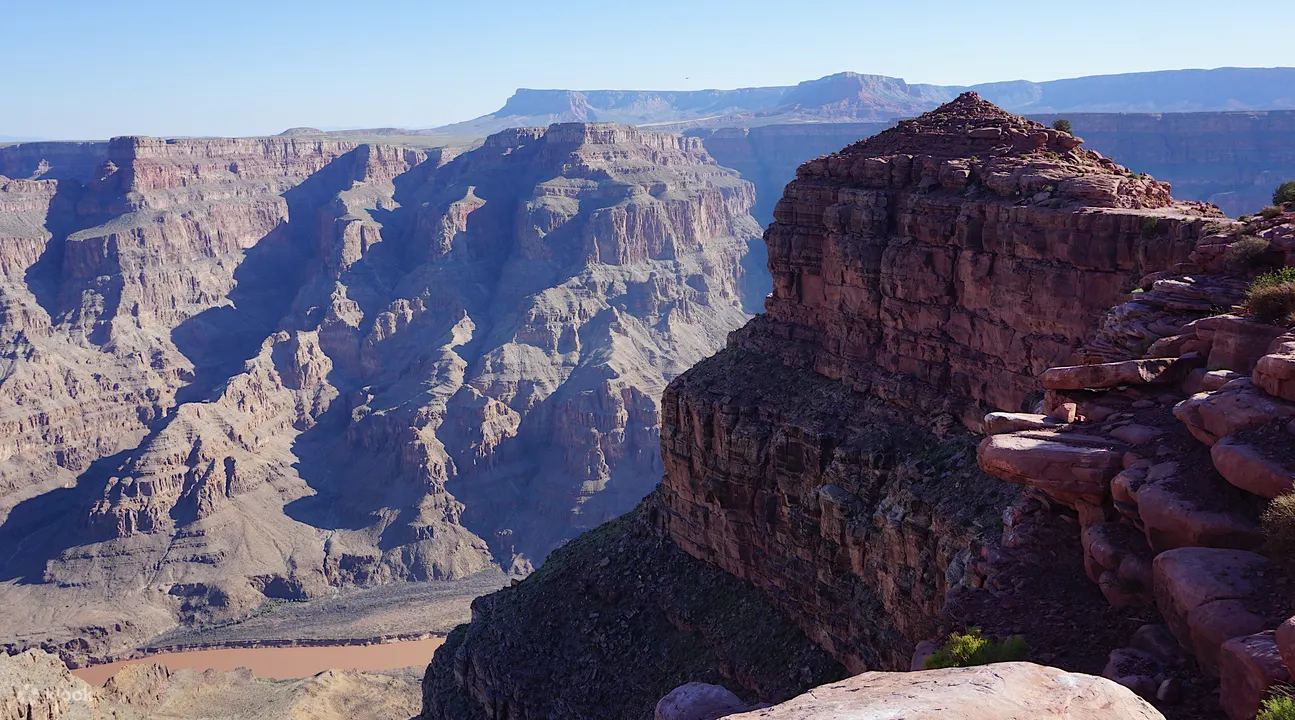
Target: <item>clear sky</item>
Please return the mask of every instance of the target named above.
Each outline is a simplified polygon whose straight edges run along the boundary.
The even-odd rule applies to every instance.
[[[902,77],[911,82],[962,84],[1014,79],[1044,80],[1085,75],[1185,68],[1295,66],[1289,3],[1272,0],[1029,0],[650,0],[636,3],[623,0],[424,0],[0,0],[0,136],[88,139],[124,134],[175,135],[248,135],[277,133],[289,127],[431,127],[492,112],[518,87],[592,89],[698,89],[790,84],[846,70]]]

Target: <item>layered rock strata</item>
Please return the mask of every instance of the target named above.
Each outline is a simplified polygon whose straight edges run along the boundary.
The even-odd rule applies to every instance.
[[[5,547],[24,548],[2,564],[11,645],[90,637],[61,648],[73,656],[103,652],[118,634],[126,644],[180,621],[196,623],[241,617],[268,598],[307,598],[334,586],[464,577],[494,566],[521,572],[572,535],[631,508],[660,478],[657,399],[668,380],[718,347],[725,333],[742,322],[741,261],[759,228],[749,216],[752,187],[713,163],[698,141],[615,126],[575,124],[505,132],[467,153],[295,139],[172,141],[119,137],[90,178],[30,179],[0,181],[4,268],[0,331],[9,365],[0,380],[7,407],[0,419],[0,486],[7,517],[0,531]],[[36,608],[66,605],[72,610],[43,617]]]
[[[1082,149],[1079,139],[1009,115],[971,96],[965,96],[935,112],[803,166],[780,202],[766,237],[774,288],[765,313],[744,330],[740,343],[918,412],[947,412],[976,428],[987,409],[1027,410],[1038,372],[1075,359],[1102,312],[1119,302],[1140,276],[1186,261],[1212,210],[1171,200],[1167,186]]]
[[[980,426],[983,407],[1024,410],[1042,397],[1033,382],[1048,357],[1075,357],[1096,335],[1099,317],[1145,274],[1187,261],[1216,209],[1173,202],[1164,186],[1082,150],[1077,139],[1011,116],[969,94],[928,115],[801,168],[766,234],[776,287],[767,312],[730,336],[729,348],[693,367],[668,386],[662,405],[662,454],[666,473],[653,522],[665,543],[759,589],[773,610],[850,671],[908,668],[919,643],[971,624],[998,634],[1023,633],[1041,661],[1098,674],[1130,618],[1108,608],[1084,575],[1076,512],[1036,499],[1022,499],[976,467],[965,425]],[[500,629],[527,622],[525,613],[505,623],[483,612],[430,667],[424,688],[454,687],[478,700],[467,705],[490,717],[492,697],[526,704],[525,717],[558,717],[535,709],[544,684],[533,680],[524,702],[513,684],[536,655],[551,655],[540,637],[525,641]],[[479,604],[504,603],[523,589],[535,598],[569,597],[573,585],[536,576]],[[547,621],[545,632],[565,638],[586,630],[578,617]],[[597,717],[605,709],[594,701],[566,708],[568,717]],[[424,708],[424,717],[450,717],[434,698]],[[606,604],[625,593],[598,591]],[[472,659],[491,656],[488,673]],[[634,677],[659,676],[636,665]],[[507,658],[489,648],[508,646]]]
[[[985,470],[1078,511],[1087,573],[1112,606],[1153,607],[1161,613],[1171,641],[1166,651],[1134,647],[1114,650],[1107,674],[1153,700],[1163,694],[1165,669],[1186,652],[1203,671],[1221,679],[1219,704],[1230,719],[1252,718],[1271,688],[1289,683],[1293,654],[1283,655],[1279,627],[1293,612],[1287,558],[1268,546],[1272,560],[1259,553],[1268,541],[1258,519],[1269,500],[1291,492],[1295,485],[1294,403],[1284,381],[1295,327],[1261,322],[1242,313],[1221,312],[1240,303],[1246,282],[1262,269],[1239,263],[1229,248],[1243,238],[1261,237],[1269,241],[1270,260],[1281,263],[1295,244],[1295,213],[1290,212],[1232,226],[1200,240],[1190,262],[1144,279],[1133,298],[1105,315],[1100,335],[1085,353],[1090,364],[1049,369],[1039,377],[1046,392],[1040,415],[989,416],[990,435],[980,445],[979,460]]]

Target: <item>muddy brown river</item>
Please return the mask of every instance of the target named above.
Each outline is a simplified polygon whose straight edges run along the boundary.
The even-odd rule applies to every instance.
[[[266,648],[225,648],[166,653],[74,670],[73,674],[94,685],[102,685],[123,666],[136,664],[159,663],[173,669],[232,670],[242,667],[249,668],[257,678],[285,679],[307,677],[329,669],[374,671],[427,665],[436,650],[445,641],[442,637],[420,640],[369,645]]]

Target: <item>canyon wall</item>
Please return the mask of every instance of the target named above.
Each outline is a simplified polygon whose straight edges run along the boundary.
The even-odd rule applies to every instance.
[[[0,166],[20,177],[0,179],[0,337],[5,363],[0,385],[6,408],[0,416],[0,546],[24,549],[0,565],[8,646],[43,644],[73,660],[126,648],[174,624],[219,621],[247,615],[267,598],[305,598],[339,586],[462,577],[495,566],[522,573],[570,536],[630,509],[660,478],[658,399],[667,381],[713,351],[743,319],[740,264],[759,228],[750,215],[753,187],[714,163],[697,140],[608,125],[573,124],[503,132],[467,153],[293,138],[186,140],[119,138],[105,144],[0,148]]]
[[[1035,658],[1071,670],[1098,674],[1130,618],[1113,613],[1085,576],[1072,516],[1016,492],[976,466],[973,434],[987,408],[1022,409],[1039,399],[1033,376],[1052,358],[1073,357],[1097,334],[1098,320],[1147,274],[1183,263],[1214,223],[1226,222],[1213,207],[1174,201],[1166,185],[1081,148],[1077,138],[1010,115],[969,93],[926,115],[802,166],[779,203],[765,236],[775,288],[764,313],[730,336],[728,348],[696,365],[668,385],[662,404],[663,487],[638,512],[662,543],[760,591],[778,622],[789,622],[848,671],[907,669],[918,644],[972,623],[994,634],[1023,634]],[[424,717],[651,717],[650,705],[603,705],[589,692],[556,714],[543,701],[553,687],[524,670],[550,648],[509,628],[540,623],[544,636],[568,638],[590,631],[581,618],[524,612],[549,597],[575,597],[590,605],[589,618],[637,610],[624,584],[636,575],[621,571],[625,579],[581,584],[539,574],[477,602],[474,621],[437,655],[424,682]],[[782,699],[748,683],[751,667],[729,659],[704,668],[762,702]],[[663,671],[633,658],[606,667],[610,683],[631,673],[640,681],[657,681]],[[623,541],[604,544],[607,556],[593,565],[622,562]],[[670,627],[696,630],[697,625],[675,616]],[[507,714],[491,701],[507,696]],[[512,607],[505,620],[490,609]]]

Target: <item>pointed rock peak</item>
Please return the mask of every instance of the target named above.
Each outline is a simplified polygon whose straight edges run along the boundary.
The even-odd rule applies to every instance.
[[[1072,135],[1048,128],[1041,124],[1008,112],[981,98],[977,93],[968,91],[937,108],[912,119],[902,120],[894,127],[847,149],[844,154],[890,155],[900,153],[948,158],[1012,154],[1019,155],[1035,152],[1067,153],[1077,148],[1083,141]]]

